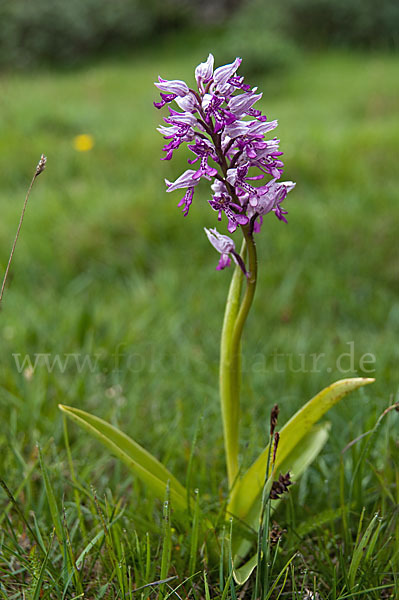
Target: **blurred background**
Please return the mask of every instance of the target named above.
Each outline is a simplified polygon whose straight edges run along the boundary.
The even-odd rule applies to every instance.
[[[48,155],[48,167],[35,183],[24,221],[0,315],[1,362],[0,367],[1,442],[5,465],[16,481],[25,470],[38,440],[43,443],[52,437],[61,446],[62,426],[56,404],[72,404],[112,420],[166,461],[174,446],[189,448],[198,417],[203,415],[207,436],[200,444],[209,447],[201,467],[206,478],[223,469],[217,384],[218,346],[225,299],[231,272],[215,272],[218,258],[202,231],[216,223],[206,184],[201,186],[186,220],[176,206],[182,195],[165,193],[164,177],[174,181],[187,166],[187,152],[182,148],[171,163],[161,162],[163,140],[156,129],[164,115],[152,106],[158,95],[152,83],[159,77],[183,79],[193,85],[195,66],[213,53],[218,66],[242,56],[241,74],[264,94],[259,106],[271,120],[276,118],[286,165],[285,177],[298,183],[286,202],[288,226],[269,216],[258,241],[260,277],[254,308],[245,332],[243,393],[245,462],[249,462],[262,444],[269,407],[278,400],[284,421],[300,404],[333,380],[357,374],[377,376],[377,384],[339,406],[332,416],[339,438],[331,438],[327,463],[355,435],[369,427],[398,390],[399,281],[398,232],[399,212],[398,144],[399,140],[399,5],[397,0],[287,0],[283,2],[226,0],[85,0],[1,0],[0,5],[0,264],[4,272],[28,185],[41,153]],[[102,478],[104,463],[74,429],[75,448],[85,447],[82,465],[92,455],[91,476]],[[325,355],[313,370],[312,354]],[[177,458],[184,473],[184,452]]]
[[[264,0],[118,0],[111,3],[106,0],[72,0],[66,3],[61,0],[37,0],[34,4],[28,0],[17,0],[10,2],[3,0],[1,4],[0,46],[1,64],[7,67],[29,67],[47,62],[58,65],[76,65],[94,57],[122,51],[144,50],[145,45],[156,47],[165,35],[180,35],[183,30],[194,38],[202,37],[205,32],[218,40],[218,50],[221,56],[240,51],[245,56],[248,69],[264,72],[266,67],[279,66],[292,61],[292,57],[300,47],[315,48],[337,47],[369,49],[375,48],[394,49],[398,43],[399,8],[396,0],[382,0],[378,3],[373,0],[286,0],[280,3]],[[169,45],[177,44],[179,40],[169,41]]]

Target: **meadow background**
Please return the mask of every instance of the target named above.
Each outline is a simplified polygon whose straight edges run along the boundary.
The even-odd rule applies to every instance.
[[[300,524],[315,522],[322,511],[342,506],[359,453],[358,445],[341,455],[348,442],[372,428],[385,407],[398,400],[399,322],[398,189],[399,102],[398,11],[393,2],[381,2],[377,24],[372,3],[339,3],[290,0],[280,13],[267,2],[235,3],[233,12],[225,3],[148,3],[120,1],[110,13],[103,2],[80,3],[36,2],[33,12],[23,0],[1,6],[0,45],[2,71],[0,75],[0,266],[5,269],[26,190],[41,152],[49,158],[46,170],[34,184],[0,314],[0,419],[1,476],[17,498],[25,516],[47,540],[53,526],[37,457],[39,442],[59,505],[64,502],[71,524],[77,516],[58,403],[74,405],[113,422],[161,459],[184,482],[193,438],[198,429],[192,486],[199,488],[203,503],[215,503],[225,491],[222,436],[217,384],[219,341],[224,305],[231,272],[215,272],[218,258],[202,230],[215,225],[216,214],[209,207],[207,185],[199,188],[187,219],[176,208],[180,194],[165,194],[164,177],[173,180],[187,167],[183,148],[170,163],[160,161],[162,140],[156,129],[163,115],[151,105],[158,95],[152,83],[160,76],[193,82],[194,68],[213,51],[217,66],[242,55],[241,73],[264,94],[260,106],[270,119],[279,119],[278,135],[286,162],[285,178],[298,182],[284,205],[289,212],[287,226],[270,215],[257,241],[261,273],[254,305],[244,336],[242,462],[247,467],[265,443],[270,407],[278,401],[282,422],[319,390],[342,376],[376,376],[376,383],[346,399],[331,412],[332,433],[326,448],[293,491],[280,519],[297,533]],[[125,526],[142,538],[148,530],[156,541],[161,527],[161,509],[121,466],[83,433],[71,425],[69,439],[80,493],[107,499],[109,509],[120,500],[126,507]],[[353,515],[357,521],[364,505],[367,519],[378,509],[387,520],[387,540],[398,503],[398,414],[392,411],[384,421],[354,482]],[[32,542],[24,524],[2,494],[2,596],[15,598],[31,585]],[[319,576],[323,566],[313,557],[321,539],[305,538],[306,526],[300,535],[289,534],[290,548],[301,548],[307,567]],[[97,579],[105,597],[119,597],[104,564]],[[75,138],[83,133],[93,137],[94,147],[85,153],[76,149]],[[87,508],[86,529],[95,532],[102,523]],[[155,541],[150,576],[156,579],[159,547]],[[36,354],[49,354],[50,369],[42,361],[32,368]],[[86,546],[77,527],[72,528],[77,549]],[[336,359],[353,348],[354,363],[343,357],[340,369]],[[375,363],[362,368],[361,356],[372,353]],[[311,354],[325,354],[313,373]],[[397,557],[399,541],[396,535],[388,554]],[[342,533],[331,524],[332,539]],[[175,549],[176,565],[185,561]]]

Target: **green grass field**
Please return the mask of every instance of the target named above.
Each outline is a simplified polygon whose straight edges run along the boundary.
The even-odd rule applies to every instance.
[[[17,498],[23,516],[47,548],[53,526],[37,450],[38,442],[59,507],[63,502],[74,551],[77,556],[102,528],[99,504],[108,523],[125,507],[110,542],[115,561],[124,564],[123,576],[107,561],[107,543],[93,544],[80,575],[85,598],[129,598],[128,564],[136,587],[160,580],[162,506],[95,442],[72,425],[68,432],[77,483],[73,485],[57,403],[74,405],[111,421],[153,452],[184,482],[193,438],[199,426],[192,485],[199,489],[204,507],[217,504],[226,487],[217,383],[220,328],[231,272],[215,272],[218,257],[203,234],[203,227],[216,226],[215,215],[207,205],[208,187],[202,186],[186,220],[177,209],[180,193],[166,194],[163,178],[174,180],[187,167],[184,149],[171,163],[160,162],[162,138],[156,130],[162,116],[151,104],[158,97],[153,84],[157,76],[192,80],[194,67],[206,57],[207,49],[193,47],[178,58],[170,50],[88,66],[79,70],[1,76],[0,166],[0,265],[5,269],[28,184],[42,151],[48,158],[47,170],[37,179],[29,202],[0,315],[1,477]],[[307,54],[295,69],[250,82],[264,92],[261,104],[268,117],[279,120],[278,134],[285,157],[285,178],[298,182],[287,200],[288,226],[269,216],[258,241],[260,276],[254,307],[244,335],[242,465],[248,466],[264,445],[271,405],[280,403],[282,423],[309,398],[334,380],[355,375],[376,377],[375,384],[346,398],[328,415],[333,427],[328,445],[275,516],[288,531],[278,561],[279,568],[298,550],[285,597],[295,598],[295,585],[317,586],[321,598],[399,598],[398,451],[398,413],[389,412],[378,431],[341,453],[350,441],[373,428],[383,410],[398,399],[399,271],[398,227],[399,61],[396,55]],[[3,493],[0,544],[1,592],[3,598],[71,598],[79,596],[80,586],[66,577],[57,591],[37,575],[42,559],[27,525]],[[351,594],[343,592],[363,506],[362,533],[377,510],[381,518],[381,532],[359,570],[358,587]],[[172,588],[188,577],[188,544],[182,532],[173,530]],[[199,598],[204,594],[202,558],[198,552],[196,576],[177,592]],[[77,134],[92,134],[95,144],[91,152],[76,152],[73,142]],[[61,552],[54,542],[48,557],[48,570],[61,571]],[[208,574],[212,598],[220,595],[217,566],[210,564]],[[141,597],[156,597],[157,586],[140,591]],[[314,370],[312,354],[324,354]],[[146,531],[151,539],[147,562]],[[41,355],[34,370],[28,363]],[[77,510],[76,490],[83,508]],[[386,590],[366,591],[386,584]]]

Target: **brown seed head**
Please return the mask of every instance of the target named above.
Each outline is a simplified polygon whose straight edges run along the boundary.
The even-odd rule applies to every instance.
[[[273,481],[272,486],[270,493],[270,499],[278,499],[282,495],[288,491],[288,487],[293,484],[290,477],[290,473],[288,472],[284,475],[280,473],[279,480]]]
[[[274,439],[273,458],[273,463],[275,463],[277,450],[280,437],[280,433],[276,432],[274,434]]]
[[[279,412],[279,408],[277,404],[276,403],[272,409],[270,417],[270,435],[273,436],[274,431],[277,424],[278,416]]]
[[[39,161],[37,166],[35,175],[36,177],[42,173],[46,166],[47,158],[44,154],[42,154]]]
[[[277,523],[273,521],[273,526],[270,531],[269,536],[270,545],[273,546],[277,545],[277,544],[287,530],[285,529],[281,529]]]

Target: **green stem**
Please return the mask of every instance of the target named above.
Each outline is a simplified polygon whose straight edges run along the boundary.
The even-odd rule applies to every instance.
[[[240,357],[241,359],[240,346],[242,332],[254,295],[256,284],[257,269],[256,248],[249,226],[242,227],[244,238],[240,256],[244,259],[247,251],[249,275],[246,280],[246,290],[240,307],[240,300],[243,277],[241,269],[237,266],[232,279],[227,300],[221,339],[220,368],[220,393],[227,469],[229,488],[231,489],[238,475],[239,431],[240,391],[241,370]]]
[[[247,285],[244,297],[235,323],[232,341],[232,345],[238,354],[240,350],[240,342],[244,325],[251,307],[255,292],[257,279],[257,256],[255,242],[251,233],[248,225],[242,228],[247,248],[248,258],[248,270]]]

